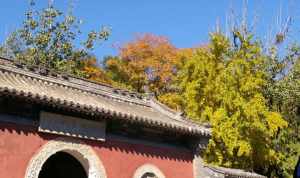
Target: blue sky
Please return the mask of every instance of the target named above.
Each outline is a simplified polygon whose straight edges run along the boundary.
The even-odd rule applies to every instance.
[[[134,38],[135,35],[141,33],[150,33],[167,36],[175,46],[181,48],[196,46],[207,42],[209,38],[209,32],[214,31],[217,21],[224,30],[226,27],[226,20],[230,13],[230,9],[234,9],[236,15],[240,17],[244,5],[243,0],[153,0],[108,0],[104,1],[96,0],[73,0],[75,8],[74,14],[84,21],[82,28],[83,34],[91,30],[98,29],[103,25],[109,25],[112,29],[112,33],[109,40],[98,46],[93,52],[99,59],[106,55],[114,55],[118,51],[112,46],[121,45]],[[281,24],[284,22],[284,18],[289,15],[293,17],[293,23],[288,41],[294,41],[299,39],[300,23],[300,0],[249,0],[247,4],[248,17],[250,24],[254,21],[256,25],[255,32],[264,40],[270,33],[274,33],[280,30],[280,21],[278,17],[282,14]],[[1,2],[0,11],[0,42],[2,43],[10,32],[19,27],[24,17],[24,13],[28,7],[28,0],[5,0]],[[61,10],[66,10],[70,1],[66,0],[54,0],[54,4]],[[48,0],[38,0],[37,7],[41,8],[47,5]],[[259,17],[253,21],[255,14]]]

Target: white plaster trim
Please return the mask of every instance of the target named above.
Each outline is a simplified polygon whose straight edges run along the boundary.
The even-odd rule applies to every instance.
[[[134,174],[133,178],[142,178],[143,175],[147,173],[152,173],[156,175],[157,177],[158,178],[165,178],[164,174],[155,166],[151,164],[145,164],[141,166],[136,170],[136,172]]]
[[[61,151],[68,153],[73,156],[81,163],[85,170],[89,178],[107,178],[105,169],[103,165],[98,156],[91,147],[86,145],[82,142],[70,137],[60,137],[60,138],[50,141],[43,146],[32,158],[29,163],[25,174],[25,178],[38,178],[39,173],[41,170],[43,165],[49,157],[56,153]]]

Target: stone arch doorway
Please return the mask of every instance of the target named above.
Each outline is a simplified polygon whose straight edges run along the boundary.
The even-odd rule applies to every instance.
[[[155,165],[149,164],[145,164],[141,166],[135,171],[135,172],[133,176],[133,178],[165,178],[165,176]]]
[[[78,160],[71,155],[67,153],[63,152],[58,152],[53,155],[49,157],[42,167],[42,168],[39,174],[38,178],[65,178],[69,177],[74,178],[87,178],[87,176],[86,172],[84,168]]]
[[[25,174],[25,178],[41,178],[39,176],[42,171],[43,166],[49,163],[46,162],[53,159],[61,159],[63,158],[58,158],[57,154],[67,160],[64,161],[70,161],[76,165],[74,166],[81,166],[85,173],[87,178],[107,178],[105,170],[103,165],[98,156],[91,147],[78,140],[68,137],[63,137],[48,142],[33,156],[29,163]],[[66,177],[71,177],[70,175]]]

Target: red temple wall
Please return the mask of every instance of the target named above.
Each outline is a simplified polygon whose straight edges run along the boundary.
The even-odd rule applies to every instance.
[[[153,164],[161,170],[167,178],[193,178],[193,165],[192,163],[193,157],[191,153],[182,149],[169,148],[129,143],[123,141],[111,139],[108,139],[104,142],[83,140],[86,144],[91,146],[97,154],[102,162],[106,171],[107,178],[132,178],[133,175],[136,169],[144,164]],[[19,126],[0,122],[0,178],[24,178],[25,172],[28,164],[30,160],[44,144],[59,136],[53,135],[36,133],[36,129],[28,126]]]

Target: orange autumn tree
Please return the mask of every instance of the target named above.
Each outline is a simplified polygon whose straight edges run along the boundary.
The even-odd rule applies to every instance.
[[[172,85],[175,78],[182,59],[183,53],[174,46],[171,43],[166,37],[153,35],[154,34],[144,34],[136,36],[136,39],[126,44],[119,48],[119,55],[116,57],[107,57],[104,61],[104,65],[108,75],[118,86],[122,86],[135,91],[144,93],[149,92],[154,93],[157,98],[164,103],[175,109],[179,108],[180,102],[180,98],[176,92],[176,88]]]
[[[85,78],[96,82],[104,83],[108,84],[112,84],[112,80],[107,76],[105,72],[100,66],[98,63],[96,58],[92,56],[91,56],[81,61],[81,65],[80,70]]]

